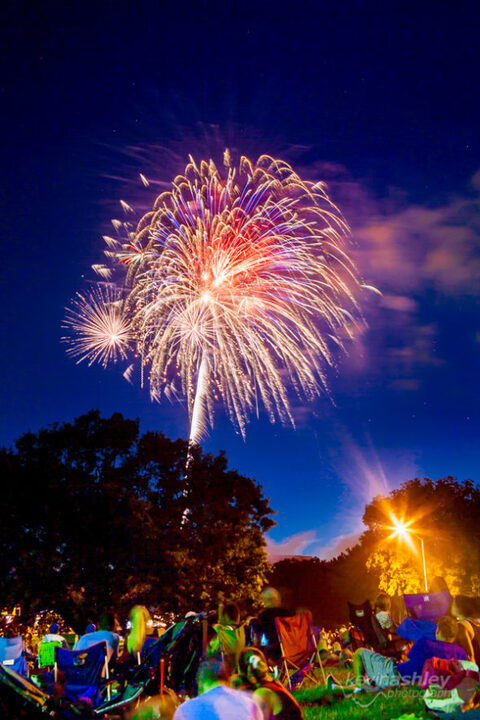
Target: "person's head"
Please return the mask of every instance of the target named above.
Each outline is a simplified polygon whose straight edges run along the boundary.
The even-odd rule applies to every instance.
[[[264,589],[263,594],[263,603],[266,608],[274,608],[281,607],[282,602],[280,593],[276,588],[268,586]]]
[[[55,622],[51,624],[49,628],[49,634],[58,634],[59,632],[59,627],[58,623]]]
[[[238,665],[240,678],[245,685],[250,685],[255,686],[260,684],[269,674],[268,664],[262,651],[254,647],[245,647],[240,654]]]
[[[238,605],[234,602],[229,602],[223,606],[220,618],[219,616],[219,622],[227,625],[232,624],[238,624],[240,620],[240,611]]]
[[[474,599],[470,597],[463,595],[456,595],[453,600],[451,611],[453,616],[461,620],[463,619],[475,617],[476,611]]]
[[[447,591],[449,590],[448,586],[444,578],[440,576],[436,576],[432,580],[428,589],[430,593],[438,592]]]
[[[381,611],[390,612],[391,606],[391,600],[389,596],[381,592],[377,597],[375,601],[375,611],[377,612]]]
[[[99,629],[114,632],[117,630],[118,622],[114,612],[107,610],[102,616],[99,623]]]
[[[151,626],[151,617],[149,611],[145,606],[137,605],[132,608],[130,615],[131,629],[127,641],[127,648],[129,653],[137,653],[141,652],[148,631]]]
[[[133,714],[128,716],[130,720],[153,720],[153,718],[158,718],[158,720],[172,720],[179,703],[179,699],[172,690],[167,689],[160,695],[149,697],[133,710]]]
[[[89,634],[95,632],[96,632],[97,629],[95,624],[94,623],[90,623],[86,626],[85,633],[85,634]]]
[[[229,679],[229,674],[227,669],[223,662],[217,659],[211,658],[201,662],[198,669],[197,677],[197,681],[200,695],[206,692],[210,689],[218,685],[227,684]]]
[[[443,616],[438,619],[437,622],[436,639],[442,641],[452,643],[455,639],[457,632],[457,621],[453,617],[449,616]]]

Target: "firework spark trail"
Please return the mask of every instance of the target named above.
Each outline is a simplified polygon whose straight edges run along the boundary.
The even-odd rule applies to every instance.
[[[204,402],[208,389],[208,364],[207,355],[205,352],[202,357],[198,374],[197,384],[194,403],[191,418],[191,423],[189,439],[189,444],[194,444],[204,435],[206,430],[205,425]]]
[[[255,164],[243,156],[235,167],[226,152],[223,175],[212,160],[198,164],[191,158],[183,174],[176,177],[170,190],[157,196],[152,209],[133,227],[131,222],[112,221],[116,229],[125,233],[125,240],[105,236],[107,264],[94,266],[101,278],[111,279],[123,300],[124,320],[148,371],[151,399],[186,396],[191,420],[190,442],[198,442],[213,419],[214,403],[222,399],[234,424],[245,437],[245,421],[261,399],[272,422],[276,417],[294,424],[287,388],[310,400],[326,389],[325,367],[333,364],[332,344],[344,348],[345,340],[353,337],[358,319],[356,296],[361,287],[355,269],[344,248],[350,231],[337,207],[329,200],[323,184],[303,181],[287,163],[262,155]],[[79,334],[77,355],[82,359],[105,361],[116,358],[113,349],[95,357],[88,349],[88,328],[70,327]],[[125,338],[118,338],[118,355],[125,356]],[[94,321],[90,329],[93,343],[96,331]],[[130,205],[123,203],[125,213],[131,213]]]

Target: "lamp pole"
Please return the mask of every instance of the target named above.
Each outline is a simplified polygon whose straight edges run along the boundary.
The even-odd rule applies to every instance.
[[[423,566],[424,580],[425,592],[428,592],[427,574],[426,565],[425,553],[424,546],[424,542],[422,537],[417,535],[416,537],[420,538],[422,557]]]

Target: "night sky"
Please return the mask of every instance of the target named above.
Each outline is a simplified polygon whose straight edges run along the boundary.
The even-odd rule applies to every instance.
[[[66,304],[95,277],[90,265],[102,261],[103,234],[111,234],[110,218],[121,216],[120,198],[142,211],[156,193],[141,187],[138,174],[166,183],[186,164],[188,154],[220,157],[225,146],[252,156],[267,152],[288,160],[305,178],[327,180],[331,197],[339,204],[353,229],[352,253],[364,280],[378,288],[383,296],[371,295],[362,308],[368,327],[328,375],[331,395],[311,404],[294,401],[295,430],[252,418],[245,443],[234,431],[224,411],[217,412],[214,430],[202,445],[209,452],[225,449],[233,467],[259,480],[276,511],[277,526],[269,533],[272,552],[331,556],[361,530],[362,506],[373,496],[417,476],[479,479],[480,327],[480,23],[477,3],[461,2],[253,2],[88,2],[40,3],[17,1],[3,4],[0,87],[2,102],[2,325],[0,442],[8,446],[21,434],[56,421],[69,421],[92,408],[141,419],[141,430],[158,429],[175,438],[187,436],[188,423],[185,405],[151,404],[147,390],[123,380],[123,367],[76,366],[60,341]]]

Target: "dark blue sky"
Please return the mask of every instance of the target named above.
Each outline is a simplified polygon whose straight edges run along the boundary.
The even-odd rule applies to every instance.
[[[121,370],[75,365],[59,341],[65,304],[92,274],[90,264],[101,261],[102,239],[120,199],[148,205],[149,193],[139,191],[138,172],[167,182],[192,152],[198,157],[223,150],[223,143],[249,154],[269,152],[286,157],[305,177],[328,180],[332,198],[340,204],[354,230],[356,259],[364,278],[384,293],[363,309],[370,327],[329,377],[334,404],[326,399],[296,408],[297,431],[252,419],[244,444],[221,412],[204,447],[212,452],[224,447],[234,467],[259,479],[278,514],[272,540],[295,552],[328,554],[336,543],[359,530],[362,506],[373,494],[417,475],[479,478],[480,240],[480,22],[476,3],[338,2],[329,6],[316,2],[177,2],[30,3],[17,1],[4,5],[1,36],[2,212],[2,419],[0,441],[8,446],[24,431],[77,416],[93,407],[141,418],[143,429],[158,428],[174,437],[187,435],[187,420],[184,406],[151,404],[147,392],[124,382]]]

